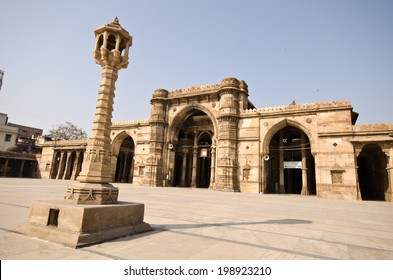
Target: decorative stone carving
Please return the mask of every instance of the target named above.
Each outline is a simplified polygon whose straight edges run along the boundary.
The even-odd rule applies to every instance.
[[[220,84],[209,84],[211,85],[195,86],[187,88],[178,89],[170,91],[169,92],[169,96],[177,95],[181,95],[199,92],[212,91],[217,91],[220,86]]]
[[[357,131],[365,131],[382,130],[393,130],[393,124],[386,124],[382,123],[384,124],[366,124],[358,125],[354,126],[354,130]]]
[[[343,171],[332,170],[331,172],[332,180],[332,184],[342,184],[343,182]]]
[[[331,169],[331,176],[332,184],[343,184],[343,174],[345,171],[345,169],[344,169],[336,163]]]

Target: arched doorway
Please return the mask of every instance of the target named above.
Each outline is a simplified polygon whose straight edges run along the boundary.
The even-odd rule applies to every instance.
[[[311,153],[311,147],[310,140],[304,132],[293,126],[288,125],[277,132],[272,138],[269,145],[269,157],[264,159],[267,160],[266,167],[266,193],[305,194],[316,195],[315,162],[313,155]]]
[[[197,109],[192,109],[183,123],[179,127],[177,135],[177,142],[175,144],[174,168],[172,186],[187,187],[208,188],[210,184],[211,168],[211,155],[213,131],[213,124],[209,116]]]
[[[211,152],[212,138],[212,134],[210,130],[201,132],[198,136],[198,153],[196,181],[196,186],[203,188],[208,188],[210,184],[211,166]]]
[[[134,155],[134,151],[135,147],[133,139],[129,136],[127,136],[122,142],[120,146],[119,152],[117,156],[116,168],[115,177],[115,182],[130,183],[134,182],[133,181],[133,171]]]
[[[387,161],[386,155],[385,155],[380,147],[373,144],[369,144],[364,146],[362,150],[357,159],[359,184],[362,200],[385,200],[385,193],[387,186],[388,178],[386,169]]]

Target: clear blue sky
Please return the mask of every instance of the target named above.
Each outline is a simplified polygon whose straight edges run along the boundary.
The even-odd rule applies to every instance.
[[[231,76],[244,80],[249,84],[250,100],[258,107],[288,105],[294,100],[299,103],[350,99],[355,111],[361,113],[357,124],[393,122],[393,0],[373,0],[366,1],[356,0],[298,0],[228,0],[108,1],[0,0],[0,69],[5,71],[3,86],[0,92],[0,112],[9,114],[9,121],[41,128],[46,131],[57,124],[69,121],[83,128],[90,135],[100,81],[101,68],[93,60],[94,29],[113,20],[117,15],[121,24],[133,37],[134,43],[130,50],[130,63],[128,68],[120,71],[117,83],[113,121],[149,118],[151,95],[156,88],[174,89],[221,82],[224,77]]]

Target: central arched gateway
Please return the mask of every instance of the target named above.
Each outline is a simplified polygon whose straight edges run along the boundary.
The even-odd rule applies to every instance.
[[[210,182],[212,163],[212,147],[214,131],[214,127],[211,118],[205,113],[199,109],[193,108],[186,114],[183,122],[179,121],[173,132],[174,134],[173,148],[174,155],[173,159],[174,163],[169,165],[173,166],[173,177],[169,178],[172,186],[183,187],[209,188]]]
[[[311,144],[309,138],[303,131],[296,127],[287,125],[274,134],[269,144],[269,156],[264,158],[266,161],[265,169],[266,175],[266,182],[265,193],[279,193],[312,195],[316,195],[315,166],[314,158],[311,152]]]

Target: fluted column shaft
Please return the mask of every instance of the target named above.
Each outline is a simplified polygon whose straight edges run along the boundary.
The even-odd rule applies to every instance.
[[[103,66],[102,71],[102,79],[98,96],[94,120],[93,123],[92,136],[89,138],[83,163],[82,171],[77,179],[79,182],[98,183],[107,183],[111,182],[111,143],[110,134],[112,123],[112,116],[114,99],[115,83],[118,77],[118,71],[115,67],[107,66]]]

